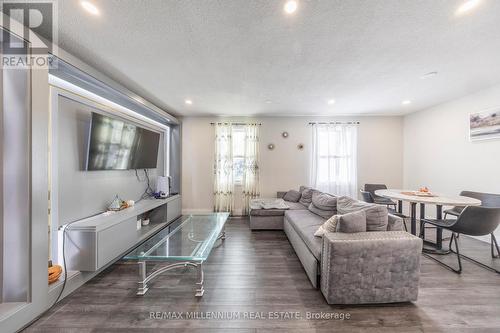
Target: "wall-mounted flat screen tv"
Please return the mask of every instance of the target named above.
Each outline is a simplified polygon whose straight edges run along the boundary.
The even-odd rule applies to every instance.
[[[92,112],[86,163],[86,170],[116,170],[139,169],[148,169],[157,167],[157,162],[160,139],[160,134],[156,132],[143,128],[117,118],[113,118]]]

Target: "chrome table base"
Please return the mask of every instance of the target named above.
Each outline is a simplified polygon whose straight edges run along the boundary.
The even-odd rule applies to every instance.
[[[178,268],[191,266],[197,268],[198,281],[196,284],[195,297],[202,297],[204,294],[204,282],[203,261],[187,261],[177,262],[163,267],[155,271],[147,276],[146,261],[138,261],[139,269],[139,279],[138,286],[137,295],[142,296],[149,290],[148,283],[156,277],[161,274],[167,271]],[[226,238],[225,230],[223,229],[217,239],[225,240]]]
[[[204,292],[203,283],[204,276],[203,271],[203,263],[201,260],[200,262],[192,261],[179,262],[165,266],[155,271],[148,276],[146,270],[146,261],[138,261],[139,269],[139,274],[140,280],[138,288],[137,295],[141,296],[146,294],[149,289],[148,284],[152,279],[165,272],[176,268],[185,267],[189,266],[197,268],[198,274],[198,282],[196,283],[197,287],[195,296],[202,297]]]

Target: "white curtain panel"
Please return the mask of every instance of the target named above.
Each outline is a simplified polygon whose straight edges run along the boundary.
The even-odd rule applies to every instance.
[[[259,163],[259,124],[249,124],[245,126],[245,151],[244,160],[245,158],[244,167],[245,165],[242,184],[243,186],[243,214],[245,215],[249,214],[250,208],[250,200],[260,196]]]
[[[355,124],[313,124],[312,129],[313,141],[311,165],[311,185],[318,190],[339,196],[343,195],[355,198],[357,197],[357,138],[358,126]]]
[[[232,128],[231,124],[219,124],[215,124],[215,149],[214,172],[214,212],[228,212],[232,213],[233,207],[233,193],[234,189],[233,172],[232,139]]]

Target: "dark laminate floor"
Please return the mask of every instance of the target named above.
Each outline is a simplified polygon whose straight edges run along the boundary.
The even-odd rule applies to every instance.
[[[480,268],[468,262],[464,262],[464,274],[458,275],[444,269],[428,259],[423,258],[419,299],[416,303],[385,306],[360,306],[350,307],[328,306],[320,291],[312,288],[284,233],[277,231],[250,232],[247,220],[234,219],[228,222],[226,243],[214,249],[205,267],[206,291],[203,299],[195,299],[193,291],[196,273],[182,274],[178,271],[167,273],[155,280],[147,294],[142,297],[136,296],[137,266],[129,263],[117,263],[65,299],[26,330],[30,332],[268,332],[320,332],[324,331],[347,332],[466,332],[470,331],[500,332],[500,275]],[[228,312],[239,312],[242,317],[247,312],[298,311],[303,318],[307,312],[341,312],[350,314],[350,320],[309,320],[305,319],[279,320],[257,319],[221,320],[184,319],[176,320],[149,319],[150,311],[171,312],[221,311]],[[468,250],[483,254],[488,261],[489,249],[487,244],[471,239],[463,238],[463,252]]]

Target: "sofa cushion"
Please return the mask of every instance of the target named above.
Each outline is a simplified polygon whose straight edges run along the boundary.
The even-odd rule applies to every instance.
[[[318,237],[322,237],[325,233],[334,232],[336,232],[337,228],[338,220],[339,215],[333,215],[333,216],[320,226],[314,234],[314,236]]]
[[[366,214],[364,210],[362,210],[342,215],[338,215],[337,232],[349,233],[366,232],[367,228],[366,218]]]
[[[403,218],[390,214],[388,214],[388,220],[387,231],[404,231],[404,222]]]
[[[252,216],[283,216],[285,211],[286,210],[278,209],[251,209],[250,214]]]
[[[249,205],[251,209],[282,209],[280,210],[288,209],[288,207],[283,199],[279,198],[256,198],[250,200]]]
[[[286,204],[289,208],[289,210],[307,210],[307,207],[302,204],[299,202],[288,202],[287,200]]]
[[[301,197],[299,201],[301,203],[307,207],[312,201],[312,197],[314,193],[320,193],[320,192],[311,188],[305,188],[301,193]]]
[[[301,191],[301,197],[299,200],[299,202],[306,206],[308,206],[312,201],[312,193],[313,193],[311,188],[306,188]]]
[[[365,211],[366,215],[367,231],[386,231],[388,222],[388,211],[386,206],[377,205],[363,202],[344,196],[337,198],[337,210],[339,214],[345,214],[361,210]]]
[[[284,200],[286,201],[293,202],[297,202],[299,201],[301,197],[301,193],[299,191],[293,190],[291,190],[287,192],[286,193],[283,197]]]
[[[302,192],[306,189],[310,189],[310,187],[306,186],[301,186],[299,187],[299,191],[302,195]]]
[[[317,215],[326,219],[328,219],[332,217],[332,216],[336,214],[336,210],[325,210],[317,208],[314,204],[315,203],[310,203],[308,207],[308,210]]]
[[[291,225],[314,256],[316,259],[320,260],[321,254],[322,242],[322,238],[314,236],[315,231],[326,221],[319,216],[314,214],[307,210],[287,210],[285,213],[285,218],[287,222]]]
[[[312,202],[316,208],[323,210],[330,210],[332,211],[336,210],[337,202],[337,197],[334,196],[326,193],[317,192],[313,192],[312,198]]]

